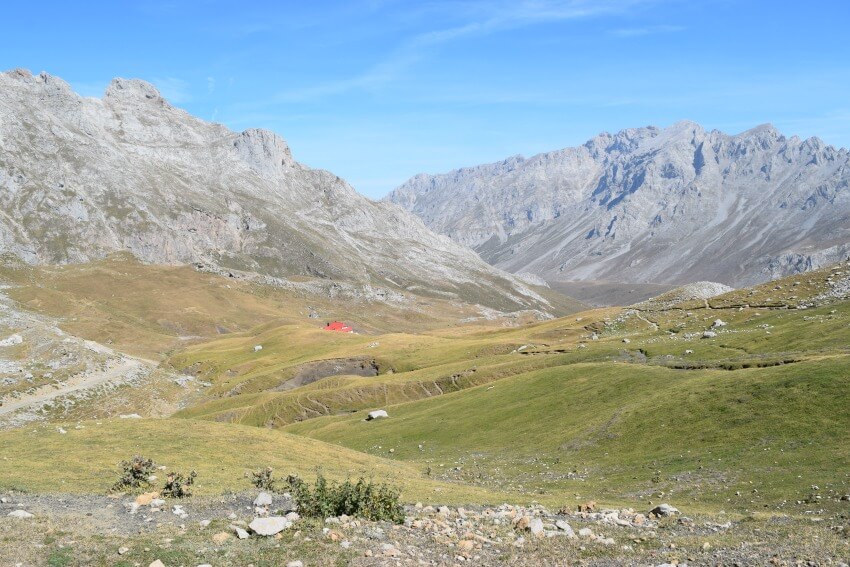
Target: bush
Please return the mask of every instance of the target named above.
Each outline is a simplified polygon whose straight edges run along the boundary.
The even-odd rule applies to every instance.
[[[155,463],[151,460],[140,455],[134,455],[130,461],[122,461],[120,465],[121,469],[121,474],[119,479],[112,487],[111,491],[119,491],[136,490],[150,486],[150,482],[149,478],[153,473],[156,467]]]
[[[288,490],[297,504],[299,513],[306,517],[324,518],[343,515],[355,516],[374,521],[390,521],[396,523],[402,523],[404,519],[404,509],[399,503],[400,492],[397,488],[382,484],[378,485],[361,477],[355,484],[348,480],[342,483],[328,482],[320,473],[313,488],[297,476],[289,476],[286,480]]]
[[[190,497],[192,493],[190,488],[194,483],[197,474],[193,469],[189,475],[185,477],[180,473],[173,472],[168,474],[166,478],[166,483],[161,492],[161,496],[173,498],[181,498]]]
[[[251,483],[257,488],[262,490],[275,491],[276,480],[273,477],[273,470],[270,466],[266,468],[251,472],[250,477]],[[249,477],[249,473],[246,473],[245,477]]]

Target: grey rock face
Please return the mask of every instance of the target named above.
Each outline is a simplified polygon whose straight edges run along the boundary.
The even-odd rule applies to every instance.
[[[513,157],[498,163],[462,169],[441,175],[418,175],[386,197],[418,215],[429,227],[477,250],[485,260],[512,273],[529,272],[551,280],[602,280],[641,283],[655,282],[677,284],[706,279],[738,287],[836,262],[850,254],[850,152],[825,145],[820,139],[787,138],[767,124],[733,136],[703,129],[695,123],[681,122],[665,129],[652,127],[624,130],[614,135],[603,133],[581,146],[538,155],[531,158]]]
[[[198,263],[219,269],[252,272],[275,278],[298,276],[387,291],[370,295],[397,299],[409,290],[426,290],[508,311],[544,305],[527,285],[485,264],[472,252],[429,230],[413,215],[392,204],[370,201],[332,173],[308,168],[295,161],[285,141],[271,132],[253,129],[237,134],[218,124],[207,123],[169,105],[152,85],[138,80],[114,79],[102,99],[79,97],[59,78],[16,70],[0,74],[0,253],[10,252],[32,264],[88,262],[118,251],[128,251],[144,262],[166,264]]]

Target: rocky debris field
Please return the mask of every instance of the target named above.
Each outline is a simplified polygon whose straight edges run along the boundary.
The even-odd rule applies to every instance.
[[[456,507],[417,504],[406,507],[404,523],[398,525],[344,516],[318,520],[301,518],[287,495],[263,493],[231,494],[215,498],[163,499],[153,492],[135,496],[33,495],[7,493],[0,500],[0,561],[4,565],[130,565],[144,567],[191,565],[402,565],[843,565],[850,556],[850,529],[846,515],[802,520],[787,516],[755,517],[688,515],[665,503],[648,510],[600,507],[593,501],[555,511],[539,505],[523,506],[512,505]]]

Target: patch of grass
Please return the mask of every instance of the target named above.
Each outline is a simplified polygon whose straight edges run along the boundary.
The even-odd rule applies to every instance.
[[[258,462],[267,463],[276,470],[305,477],[319,472],[333,480],[363,477],[400,486],[407,498],[456,502],[480,502],[516,501],[516,496],[508,493],[425,479],[418,468],[287,433],[237,425],[201,421],[157,419],[145,420],[115,420],[82,423],[82,429],[69,428],[66,435],[57,434],[54,426],[31,426],[21,429],[0,432],[0,442],[8,459],[0,459],[0,491],[18,487],[35,492],[103,493],[112,484],[116,465],[128,454],[144,454],[174,470],[197,470],[198,478],[193,488],[198,496],[222,494],[226,491],[242,491],[246,488],[241,472],[255,468]],[[175,424],[181,426],[181,436],[173,436]]]

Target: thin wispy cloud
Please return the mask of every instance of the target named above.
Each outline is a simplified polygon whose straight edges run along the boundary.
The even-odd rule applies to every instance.
[[[428,5],[428,12],[459,13],[465,16],[468,21],[452,27],[432,30],[415,35],[400,45],[384,59],[358,75],[307,87],[290,89],[280,93],[275,98],[275,102],[300,102],[343,93],[356,89],[368,91],[382,87],[392,82],[403,72],[427,56],[430,50],[451,42],[473,37],[480,37],[500,32],[538,24],[564,21],[620,13],[651,2],[654,0],[612,0],[608,1],[564,0],[522,0],[518,1],[489,2],[439,3]]]
[[[684,26],[672,25],[655,25],[640,27],[615,29],[608,32],[611,35],[622,38],[639,37],[660,34],[683,32],[686,28]]]

